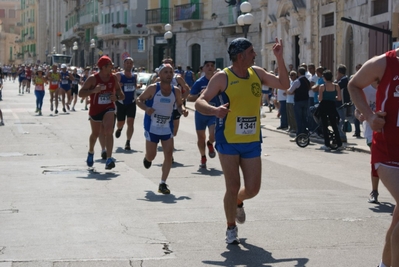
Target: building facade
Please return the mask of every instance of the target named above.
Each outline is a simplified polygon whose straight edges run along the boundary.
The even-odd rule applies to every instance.
[[[351,0],[345,1],[339,0],[335,1],[327,0],[318,1],[310,0],[270,0],[262,2],[262,41],[263,45],[262,52],[262,65],[272,69],[274,64],[273,60],[272,45],[275,37],[281,38],[285,46],[285,62],[297,66],[303,62],[316,64],[330,69],[334,72],[340,63],[346,65],[349,75],[355,72],[355,65],[363,63],[370,58],[383,53],[392,47],[392,43],[398,36],[399,0]],[[369,29],[368,26],[373,26],[382,29],[392,29],[391,35],[375,30]]]
[[[146,21],[149,32],[148,45],[150,50],[148,61],[152,69],[156,68],[166,56],[171,56],[174,60],[176,65],[191,66],[194,71],[198,71],[199,67],[203,64],[204,60],[215,60],[217,68],[222,68],[229,65],[229,58],[227,52],[228,43],[235,38],[244,36],[243,28],[237,24],[237,17],[241,14],[239,6],[240,1],[229,1],[231,2],[213,0],[209,1],[189,0],[175,0],[167,1],[149,0],[146,12]],[[260,29],[261,17],[260,0],[250,0],[252,7],[251,13],[254,17],[254,21],[249,28],[248,37],[253,43],[256,51],[260,51],[262,47],[260,42],[261,38],[261,33]],[[169,41],[164,38],[165,28],[165,24],[171,24],[173,36]],[[260,55],[256,60],[256,64],[260,65],[261,60]]]
[[[392,42],[396,41],[398,34],[398,22],[399,0],[393,0],[320,0],[250,0],[254,21],[249,28],[248,37],[254,45],[255,50],[258,54],[255,64],[273,70],[276,64],[272,49],[276,37],[282,39],[285,51],[284,55],[286,63],[298,66],[302,63],[313,63],[336,71],[339,64],[346,64],[349,74],[354,73],[356,64],[363,63],[372,56],[382,53],[392,47]],[[237,24],[236,18],[240,13],[239,6],[243,1],[238,0],[228,1],[219,1],[149,0],[146,21],[149,32],[149,63],[153,68],[159,65],[161,59],[165,57],[168,51],[178,65],[191,65],[195,71],[205,58],[216,58],[218,68],[230,64],[226,50],[228,45],[232,39],[243,36],[242,27]],[[163,38],[165,24],[172,25],[173,38],[169,42]],[[379,31],[379,29],[393,31],[389,34]],[[368,28],[374,26],[377,30]]]
[[[0,0],[0,60],[0,64],[17,64],[22,62],[22,53],[20,45],[20,41],[19,37],[22,25],[20,21],[21,19],[20,4],[20,0]]]

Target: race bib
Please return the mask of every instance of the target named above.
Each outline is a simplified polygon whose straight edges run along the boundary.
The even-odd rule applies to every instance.
[[[72,80],[72,84],[76,84],[74,85],[78,84],[78,81],[74,80],[73,82]]]
[[[257,117],[253,116],[255,117],[237,117],[236,122],[236,132],[234,132],[238,135],[250,135],[255,134],[257,129],[256,130],[257,125],[256,120],[257,122]]]
[[[152,125],[158,128],[163,128],[168,126],[167,122],[168,123],[170,119],[170,116],[166,116],[162,115],[154,114],[151,123]]]
[[[132,84],[125,84],[124,87],[124,91],[127,92],[134,92],[135,90],[135,86]]]
[[[51,84],[54,85],[58,85],[58,81],[51,81]]]
[[[68,80],[62,80],[61,83],[64,84],[68,84]]]
[[[106,93],[104,94],[100,94],[99,97],[98,104],[110,104],[112,102],[110,98],[110,93]]]
[[[44,89],[43,85],[36,85],[35,88],[35,90],[39,91],[43,91]]]

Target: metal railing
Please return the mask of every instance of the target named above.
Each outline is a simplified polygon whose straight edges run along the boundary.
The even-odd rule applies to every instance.
[[[169,8],[159,8],[157,9],[152,9],[146,10],[146,24],[162,24],[171,23],[173,20],[173,9]]]
[[[192,4],[187,4],[175,6],[173,10],[174,14],[174,19],[175,21],[194,20],[203,20],[203,4],[201,3],[194,3]]]

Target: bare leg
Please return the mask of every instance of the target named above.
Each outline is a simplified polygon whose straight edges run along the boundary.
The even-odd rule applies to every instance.
[[[113,128],[115,117],[114,112],[109,112],[105,114],[103,118],[103,124],[102,122],[103,127],[103,131],[105,138],[105,143],[107,154],[107,158],[108,158],[112,157],[113,143],[114,143],[113,136]]]
[[[219,153],[219,158],[224,174],[225,180],[226,190],[224,198],[224,207],[226,219],[228,225],[235,225],[236,212],[237,206],[237,197],[240,187],[240,174],[239,169],[240,159],[238,155],[228,155]]]
[[[206,137],[205,130],[197,130],[197,146],[199,150],[201,156],[205,156],[206,152],[205,153],[206,145]]]
[[[387,232],[385,245],[383,250],[382,259],[383,262],[386,266],[399,267],[399,253],[398,255],[399,247],[399,211],[397,207],[399,200],[399,169],[391,168],[383,166],[380,166],[377,171],[380,179],[395,200],[395,208],[393,213],[392,220],[391,224]]]
[[[162,139],[161,143],[164,154],[164,161],[162,167],[162,175],[161,179],[162,181],[166,181],[168,177],[172,164],[172,158],[174,145],[174,141],[173,138],[170,138],[170,139],[163,141]]]
[[[132,136],[134,132],[134,118],[130,117],[128,117],[126,122],[127,124],[127,128],[126,132],[127,140],[131,140]]]
[[[90,123],[92,132],[91,133],[89,139],[89,153],[95,154],[94,153],[94,148],[96,141],[99,136],[101,129],[101,122],[97,122],[90,119]]]

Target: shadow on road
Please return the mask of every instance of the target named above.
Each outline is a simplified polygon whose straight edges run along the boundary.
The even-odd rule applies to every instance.
[[[174,204],[181,200],[189,200],[192,198],[185,196],[181,196],[177,198],[174,194],[169,194],[165,195],[161,194],[156,194],[152,191],[146,191],[146,194],[144,199],[137,199],[140,200],[155,202],[161,202],[167,204]]]
[[[107,181],[117,177],[121,175],[116,173],[109,171],[111,172],[104,171],[106,172],[98,172],[94,169],[89,169],[86,176],[77,176],[77,178],[84,179],[93,179],[101,181]]]
[[[132,149],[130,150],[126,150],[122,147],[117,147],[115,151],[115,153],[127,154],[140,153],[138,152],[143,153],[143,151],[136,150]]]
[[[390,213],[392,216],[395,207],[396,206],[391,203],[385,202],[381,202],[374,206],[370,209],[370,210],[377,213]]]
[[[198,172],[193,172],[193,174],[201,174],[211,176],[221,176],[223,175],[223,171],[213,168],[201,168],[201,166],[198,170]]]
[[[269,264],[284,262],[289,262],[293,261],[296,262],[295,267],[305,267],[307,262],[310,261],[306,258],[297,258],[277,259],[273,258],[271,253],[263,249],[263,248],[246,243],[246,239],[240,239],[241,245],[227,245],[228,251],[222,253],[221,255],[226,258],[224,262],[218,261],[202,261],[203,263],[212,265],[221,266],[258,266],[273,267]]]

